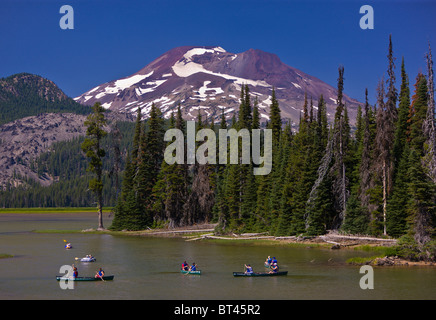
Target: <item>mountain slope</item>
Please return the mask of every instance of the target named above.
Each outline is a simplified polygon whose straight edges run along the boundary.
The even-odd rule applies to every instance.
[[[89,107],[81,105],[67,96],[51,81],[39,76],[27,73],[21,73],[0,79],[0,124],[6,123],[21,118],[49,112],[71,112],[79,114],[85,114],[90,112]]]
[[[49,113],[36,116],[31,116],[16,120],[0,126],[0,188],[11,187],[15,187],[22,184],[24,177],[31,178],[37,181],[43,185],[50,185],[53,181],[53,177],[43,176],[38,176],[35,169],[31,167],[32,162],[41,153],[49,150],[50,146],[54,143],[59,141],[70,140],[76,137],[86,134],[86,129],[83,124],[87,116],[68,113]]]
[[[86,135],[86,127],[83,125],[86,119],[86,115],[70,113],[46,113],[35,116],[30,116],[7,123],[0,126],[0,189],[13,188],[25,184],[25,179],[31,179],[44,186],[50,185],[58,178],[34,166],[36,161],[41,154],[45,152],[52,152],[52,145],[58,142],[71,140]],[[111,132],[114,122],[133,122],[134,118],[129,115],[110,112],[105,115],[108,122],[107,132]]]
[[[241,85],[248,84],[253,102],[257,97],[262,120],[268,120],[271,93],[274,86],[278,98],[283,118],[291,118],[294,124],[298,123],[303,106],[305,92],[316,108],[320,94],[326,99],[328,116],[332,119],[336,108],[336,89],[316,78],[281,62],[277,55],[253,49],[237,54],[226,52],[222,47],[198,47],[187,46],[175,48],[165,53],[131,76],[101,84],[74,99],[83,104],[91,105],[98,101],[102,103],[104,107],[122,112],[135,112],[139,106],[146,117],[154,102],[168,119],[179,103],[182,105],[185,120],[195,119],[199,110],[210,119],[217,121],[220,117],[223,109],[228,119],[238,110]],[[345,95],[344,100],[349,110],[350,119],[354,120],[359,102]]]

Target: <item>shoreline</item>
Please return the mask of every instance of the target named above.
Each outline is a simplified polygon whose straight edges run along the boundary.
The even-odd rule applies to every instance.
[[[55,214],[78,213],[98,213],[96,207],[39,207],[35,208],[0,208],[0,215],[3,214]],[[111,207],[103,208],[103,214],[107,214],[111,213],[112,209]]]
[[[119,231],[90,229],[80,230],[35,230],[32,232],[41,233],[58,233],[62,234],[73,233],[84,233],[109,234],[123,236],[166,237],[175,237],[185,239],[185,241],[210,241],[230,244],[234,243],[254,245],[273,245],[340,250],[338,249],[372,251],[381,253],[385,250],[397,244],[397,239],[381,238],[372,237],[364,235],[344,235],[334,232],[330,232],[326,234],[318,236],[270,236],[267,232],[259,233],[253,233],[218,235],[215,234],[215,228],[217,224],[209,223],[183,227],[179,227],[172,229],[164,228],[135,231],[129,231],[125,230]],[[367,258],[360,258],[352,259],[346,264],[381,266],[436,266],[436,263],[427,261],[412,261],[393,256],[380,255]],[[0,214],[48,214],[77,213],[97,213],[96,208],[82,207],[75,208],[0,208]],[[110,213],[112,208],[106,208],[105,213]]]
[[[315,248],[330,250],[337,250],[341,249],[350,250],[359,250],[379,252],[382,254],[373,257],[352,259],[345,264],[352,265],[369,265],[379,267],[383,266],[402,267],[420,266],[425,267],[435,267],[436,263],[425,261],[412,261],[394,256],[384,256],[385,250],[397,244],[397,239],[379,238],[367,236],[347,235],[343,235],[332,232],[319,236],[284,236],[280,237],[270,236],[266,233],[251,233],[224,235],[215,235],[214,229],[217,224],[204,224],[194,226],[170,229],[154,229],[138,231],[121,231],[113,232],[119,235],[154,237],[173,237],[185,239],[185,241],[207,241],[232,244],[233,243],[255,245],[280,245],[296,247]]]

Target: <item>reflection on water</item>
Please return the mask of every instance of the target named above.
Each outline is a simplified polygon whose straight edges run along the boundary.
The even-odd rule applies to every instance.
[[[35,233],[30,231],[51,229],[68,230],[95,228],[97,221],[96,214],[75,213],[71,214],[31,214],[0,215],[0,253],[14,254],[14,259],[0,259],[0,299],[204,299],[221,300],[272,299],[276,300],[289,299],[436,299],[436,270],[432,268],[403,267],[387,268],[374,268],[374,290],[361,290],[359,284],[360,277],[359,267],[343,264],[350,257],[367,253],[344,250],[312,249],[264,246],[234,245],[198,241],[189,243],[182,239],[134,237],[73,233],[69,234]],[[109,274],[115,274],[115,281],[95,282],[75,282],[73,290],[61,290],[55,276],[60,274],[59,269],[64,264],[77,266],[80,276],[93,276],[100,266]],[[256,271],[264,271],[263,262],[268,255],[277,257],[282,270],[288,270],[288,277],[234,278],[232,272],[243,271],[244,264],[250,263]],[[203,275],[184,275],[179,272],[180,266],[185,259],[188,263],[196,262]],[[96,263],[84,263],[76,260],[90,253],[98,259]],[[65,251],[63,239],[72,242],[73,249]],[[110,226],[110,219],[106,217],[105,226]]]

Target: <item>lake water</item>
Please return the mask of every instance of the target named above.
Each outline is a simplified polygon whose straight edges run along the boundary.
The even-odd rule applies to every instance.
[[[249,299],[270,300],[329,299],[436,299],[436,269],[431,267],[374,267],[374,289],[361,290],[359,282],[363,274],[359,273],[360,267],[344,264],[349,257],[367,255],[368,253],[345,250],[290,248],[282,246],[240,245],[202,241],[189,242],[179,238],[162,238],[117,236],[101,234],[77,234],[35,233],[31,230],[57,229],[62,230],[95,228],[97,221],[96,214],[78,213],[60,214],[0,214],[0,253],[13,254],[14,258],[0,259],[0,299],[100,299],[193,300],[197,299],[218,300],[245,300]],[[98,282],[74,282],[74,290],[62,290],[55,276],[60,274],[60,266],[74,264],[78,267],[79,276],[93,276],[98,268],[102,267],[106,273],[115,275],[114,281]],[[243,271],[243,263],[250,263],[256,271],[264,271],[263,262],[268,255],[277,257],[281,270],[288,270],[288,277],[234,278],[232,272]],[[180,265],[185,260],[189,263],[196,262],[202,272],[201,276],[179,274]],[[91,253],[97,258],[97,262],[85,263],[75,260]],[[64,239],[72,243],[74,249],[64,250]],[[110,226],[110,218],[105,217],[105,226]]]

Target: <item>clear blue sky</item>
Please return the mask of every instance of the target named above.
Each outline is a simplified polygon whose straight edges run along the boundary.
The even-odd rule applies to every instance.
[[[283,62],[336,86],[338,65],[343,65],[345,69],[345,92],[360,101],[364,101],[364,89],[368,88],[371,102],[375,101],[375,90],[377,83],[387,69],[388,36],[392,33],[398,88],[400,84],[400,66],[403,55],[412,86],[418,71],[426,72],[424,56],[430,40],[436,60],[436,1],[398,1],[390,0],[378,1],[356,0],[325,1],[257,0],[152,0],[44,0],[0,0],[0,78],[21,72],[38,74],[55,82],[67,95],[74,97],[102,83],[123,77],[134,73],[171,48],[184,45],[218,45],[230,52],[237,53],[254,48],[277,54]],[[359,26],[360,15],[359,8],[367,3],[374,8],[374,30],[362,30]],[[62,30],[59,26],[60,15],[59,10],[66,3],[74,8],[74,30]]]

